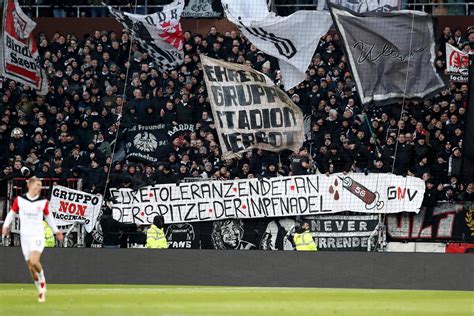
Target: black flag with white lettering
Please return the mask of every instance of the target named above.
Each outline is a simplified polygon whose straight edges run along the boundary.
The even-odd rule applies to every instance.
[[[160,124],[156,125],[149,125],[145,126],[141,125],[136,125],[127,130],[126,137],[126,155],[127,159],[133,158],[152,163],[156,163],[165,158],[169,150],[169,138],[168,131],[169,127],[164,124]]]
[[[342,38],[355,83],[363,105],[371,104],[380,105],[393,103],[405,100],[425,98],[438,92],[445,86],[434,66],[435,56],[435,46],[432,17],[424,12],[414,11],[397,11],[386,13],[367,13],[361,14],[350,11],[338,5],[330,4],[331,13],[337,29]]]

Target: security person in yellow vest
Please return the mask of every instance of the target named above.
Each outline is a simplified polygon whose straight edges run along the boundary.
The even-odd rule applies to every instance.
[[[45,247],[55,247],[55,236],[51,227],[48,225],[46,221],[41,222],[43,223],[45,238]]]
[[[168,245],[165,234],[163,229],[164,225],[164,218],[160,215],[156,215],[153,220],[153,224],[147,231],[147,245],[146,243],[147,248],[156,249],[167,249]]]
[[[315,242],[314,242],[313,238],[309,229],[310,228],[309,223],[305,222],[303,222],[300,227],[296,230],[296,232],[293,237],[294,243],[297,251],[317,251],[317,247]]]

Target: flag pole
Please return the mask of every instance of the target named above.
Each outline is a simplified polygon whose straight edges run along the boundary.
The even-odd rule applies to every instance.
[[[469,54],[469,69],[468,76],[469,74],[468,87],[469,87],[466,111],[466,115],[464,136],[462,142],[461,179],[464,183],[465,182],[474,180],[474,109],[471,108],[474,106],[474,54]]]

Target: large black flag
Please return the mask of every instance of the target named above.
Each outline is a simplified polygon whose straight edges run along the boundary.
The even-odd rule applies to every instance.
[[[331,4],[330,7],[334,22],[338,31],[341,36],[355,82],[363,104],[369,104],[373,103],[379,105],[393,103],[403,100],[420,99],[434,94],[444,87],[444,83],[434,67],[435,56],[435,45],[432,19],[430,15],[417,11],[398,11],[387,13],[367,13],[361,14],[350,11],[340,6]]]

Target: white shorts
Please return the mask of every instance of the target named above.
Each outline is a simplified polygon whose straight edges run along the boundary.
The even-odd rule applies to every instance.
[[[27,262],[29,260],[31,256],[31,252],[36,251],[40,253],[42,253],[44,248],[45,242],[44,235],[40,236],[24,236],[26,237],[21,236],[21,246],[24,257]]]

